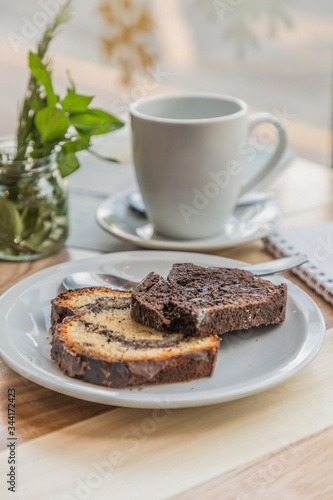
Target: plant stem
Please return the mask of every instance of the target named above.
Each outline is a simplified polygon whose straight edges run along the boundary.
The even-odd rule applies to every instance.
[[[26,95],[19,117],[19,122],[17,132],[17,153],[15,159],[16,161],[25,160],[27,149],[31,140],[36,139],[36,132],[34,124],[34,116],[28,113],[32,108],[33,99],[39,96],[39,85],[35,77],[31,74]],[[60,25],[69,21],[70,17],[70,10],[71,0],[68,0],[60,10],[52,22],[47,28],[43,36],[38,45],[37,50],[39,56],[43,61],[50,43]]]

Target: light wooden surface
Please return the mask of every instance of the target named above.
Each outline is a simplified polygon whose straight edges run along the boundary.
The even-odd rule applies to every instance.
[[[0,473],[2,482],[6,473],[8,452],[5,439],[7,432],[7,388],[15,387],[17,395],[18,469],[18,489],[14,498],[27,500],[54,499],[70,500],[84,498],[103,500],[114,496],[121,499],[222,499],[230,500],[275,499],[324,500],[332,498],[333,430],[333,309],[290,272],[286,276],[309,292],[324,313],[328,331],[324,347],[314,361],[291,380],[271,390],[237,401],[208,407],[167,411],[160,411],[114,408],[77,400],[40,387],[16,374],[1,361],[0,365],[1,397],[0,426],[2,438],[0,446]],[[300,224],[331,219],[333,214],[332,172],[328,169],[297,157],[271,186],[279,190],[278,201],[283,213],[283,224]],[[65,249],[55,255],[33,263],[0,263],[0,292],[33,272],[59,262],[91,256],[93,252]],[[222,255],[254,263],[271,258],[265,251],[260,240],[226,251]],[[0,498],[12,498],[3,481],[0,485]]]
[[[204,491],[210,488],[209,480],[217,481],[217,477],[226,474],[232,469],[236,475],[245,464],[252,466],[254,461],[260,461],[267,470],[268,479],[273,473],[287,481],[280,468],[293,467],[295,478],[298,474],[299,441],[328,428],[333,418],[333,401],[331,397],[333,389],[333,329],[331,329],[324,347],[314,362],[291,380],[271,390],[245,399],[212,406],[178,410],[152,410],[118,409],[62,429],[21,445],[19,452],[21,462],[20,483],[25,492],[24,500],[34,500],[36,496],[34,490],[37,461],[42,493],[50,499],[58,499],[65,492],[74,496],[79,477],[88,487],[90,474],[99,474],[97,489],[91,488],[91,499],[106,498],[109,490],[115,498],[152,500],[171,497],[194,486],[201,485],[184,494],[184,498],[206,498]],[[260,472],[255,469],[250,476],[250,488],[254,488],[260,484]],[[331,485],[324,482],[311,486],[311,492],[316,488],[321,493]],[[323,447],[321,451],[326,460],[333,455],[330,448]],[[62,480],[48,491],[56,472]],[[272,461],[272,453],[284,453],[279,460]],[[224,482],[221,481],[220,498],[224,498]],[[227,494],[233,499],[234,492],[231,485]],[[310,480],[309,472],[305,473],[303,464],[301,471]],[[38,461],[41,454],[50,459]],[[7,451],[0,453],[0,460],[6,456]],[[238,486],[237,495],[244,493]],[[313,467],[310,460],[307,465]]]

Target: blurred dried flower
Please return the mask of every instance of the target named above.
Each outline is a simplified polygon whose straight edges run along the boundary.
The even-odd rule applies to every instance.
[[[137,0],[102,0],[98,7],[98,11],[101,15],[106,25],[106,34],[101,38],[102,50],[106,58],[114,62],[121,71],[121,82],[126,85],[132,83],[137,73],[143,73],[153,66],[155,61],[155,55],[153,51],[153,34],[155,26],[150,7],[149,1]]]

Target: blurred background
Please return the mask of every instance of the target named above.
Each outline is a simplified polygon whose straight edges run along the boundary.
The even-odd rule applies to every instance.
[[[181,89],[231,94],[247,100],[253,110],[273,111],[285,120],[292,148],[300,156],[330,166],[332,162],[332,35],[333,1],[327,0],[211,0],[73,0],[73,18],[50,47],[54,58],[53,68],[56,84],[60,90],[67,85],[67,68],[81,93],[96,94],[96,105],[102,106],[118,115],[125,116],[129,102],[145,95]],[[6,135],[14,133],[19,102],[25,90],[27,77],[27,49],[34,46],[46,25],[64,0],[16,0],[12,2],[0,0],[0,60],[1,82],[0,105],[0,135]]]

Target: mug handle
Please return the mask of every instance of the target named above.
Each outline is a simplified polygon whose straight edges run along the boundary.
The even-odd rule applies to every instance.
[[[252,177],[245,183],[243,183],[240,194],[243,194],[252,189],[269,174],[281,158],[286,149],[287,143],[287,139],[285,127],[282,121],[276,116],[267,112],[260,112],[249,116],[249,134],[257,126],[262,123],[271,123],[277,129],[278,135],[278,142],[274,151],[270,158],[265,163],[257,174]]]

